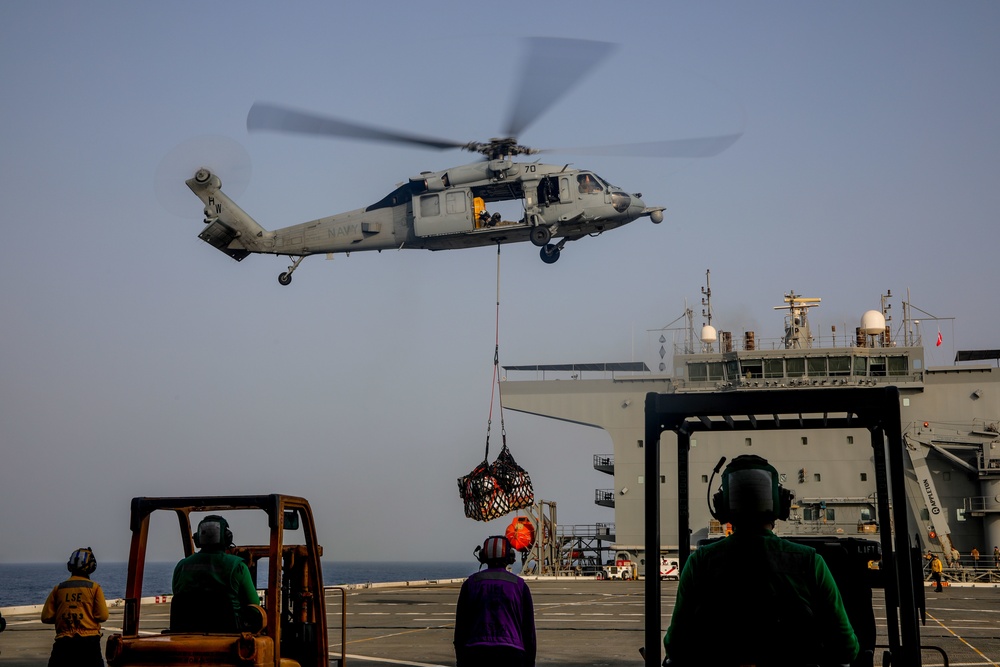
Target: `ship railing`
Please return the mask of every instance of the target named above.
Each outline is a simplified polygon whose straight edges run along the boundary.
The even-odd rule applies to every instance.
[[[595,503],[602,506],[611,507],[615,507],[615,493],[614,489],[595,489]]]
[[[1000,567],[993,563],[992,555],[988,561],[981,557],[977,568],[970,557],[963,556],[959,565],[946,565],[943,569],[944,580],[959,583],[1000,584]],[[929,566],[925,566],[923,572],[925,581],[931,581]]]
[[[615,523],[603,523],[599,522],[591,524],[577,524],[567,525],[561,524],[558,526],[557,533],[560,538],[569,539],[573,538],[608,537],[614,535]]]
[[[878,526],[873,522],[837,522],[807,521],[801,520],[799,521],[790,521],[779,525],[778,533],[789,535],[832,535],[845,536],[872,535],[879,534]]]
[[[602,455],[595,454],[593,458],[593,467],[597,470],[603,472],[613,473],[614,469],[614,456]]]
[[[993,497],[981,496],[975,497],[967,497],[963,499],[964,512],[968,514],[984,514],[988,513],[993,514],[1000,513],[1000,507]]]

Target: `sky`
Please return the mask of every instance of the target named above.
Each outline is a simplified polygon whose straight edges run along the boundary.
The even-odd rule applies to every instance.
[[[201,162],[218,170],[228,193],[265,228],[280,227],[372,204],[411,176],[475,161],[469,154],[346,140],[246,132],[246,114],[259,100],[409,132],[464,141],[485,140],[500,132],[517,79],[524,37],[570,37],[617,43],[615,52],[518,138],[535,147],[604,145],[742,132],[739,142],[707,160],[559,156],[667,209],[659,226],[646,219],[566,246],[558,263],[545,266],[531,244],[505,245],[500,256],[499,359],[505,365],[659,360],[653,333],[693,306],[700,326],[701,290],[710,269],[715,327],[780,337],[785,292],[823,298],[812,314],[813,328],[848,330],[891,289],[897,326],[904,298],[939,321],[923,323],[925,340],[942,331],[944,344],[928,347],[928,365],[949,365],[957,349],[997,348],[998,216],[1000,209],[1000,4],[993,2],[588,2],[263,3],[28,2],[0,2],[0,477],[0,562],[63,561],[77,546],[92,545],[100,560],[127,561],[129,500],[135,496],[289,493],[310,499],[328,560],[472,560],[472,548],[510,519],[484,524],[465,518],[455,482],[482,460],[490,414],[498,291],[496,248],[435,252],[412,250],[307,258],[287,288],[276,282],[288,259],[253,255],[239,264],[198,239],[202,205],[181,183]],[[611,522],[613,511],[594,505],[594,489],[611,486],[592,466],[592,455],[613,453],[606,432],[509,411],[501,419],[513,456],[531,475],[537,498],[557,502],[560,524]],[[501,417],[493,404],[490,459],[499,451]],[[240,146],[247,164],[218,148]],[[190,157],[188,171],[169,173]]]

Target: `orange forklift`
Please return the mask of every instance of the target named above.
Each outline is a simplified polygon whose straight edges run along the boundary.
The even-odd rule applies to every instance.
[[[322,667],[332,663],[345,666],[343,638],[339,657],[329,657],[325,603],[321,564],[322,548],[318,543],[310,504],[303,498],[277,494],[254,496],[205,496],[166,498],[133,498],[131,504],[131,537],[122,632],[108,637],[106,655],[109,667],[174,666]],[[151,517],[156,512],[174,513],[178,522],[185,557],[193,554],[195,547],[192,531],[192,512],[254,517],[259,525],[257,535],[262,543],[266,521],[267,544],[242,544],[229,547],[226,551],[245,560],[257,590],[263,590],[260,606],[253,605],[240,609],[238,630],[222,632],[165,629],[158,633],[145,628],[140,632],[143,577]],[[188,625],[172,617],[171,626]],[[341,588],[342,602],[346,608],[346,599]],[[266,573],[264,583],[257,576]],[[345,633],[344,617],[340,629]]]

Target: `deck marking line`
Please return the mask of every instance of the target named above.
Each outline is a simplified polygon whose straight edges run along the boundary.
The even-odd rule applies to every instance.
[[[973,646],[961,636],[954,632],[940,620],[928,612],[926,617],[930,618],[942,628],[948,632],[985,660],[994,667],[1000,667],[975,647]]]
[[[415,667],[447,667],[434,663],[426,663],[393,659],[350,654],[346,654],[346,657],[351,659],[386,663],[398,665],[405,665]],[[338,659],[341,655],[330,652],[329,657]]]

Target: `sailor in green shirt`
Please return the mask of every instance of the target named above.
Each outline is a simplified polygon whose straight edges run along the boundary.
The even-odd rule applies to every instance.
[[[225,551],[233,542],[233,535],[225,518],[213,514],[201,520],[193,539],[200,551],[180,561],[175,568],[172,581],[173,598],[171,604],[171,631],[236,632],[239,627],[238,615],[241,608],[248,605],[260,605],[260,599],[246,563],[240,558]]]
[[[779,485],[777,471],[759,456],[739,456],[724,470],[721,490],[714,496],[715,512],[721,521],[733,524],[733,535],[698,549],[688,559],[681,574],[674,610],[664,642],[669,664],[679,666],[709,664],[716,665],[797,666],[819,664],[849,664],[858,654],[859,644],[847,616],[838,588],[825,561],[813,548],[789,542],[773,534],[775,519],[787,519],[792,495]]]

